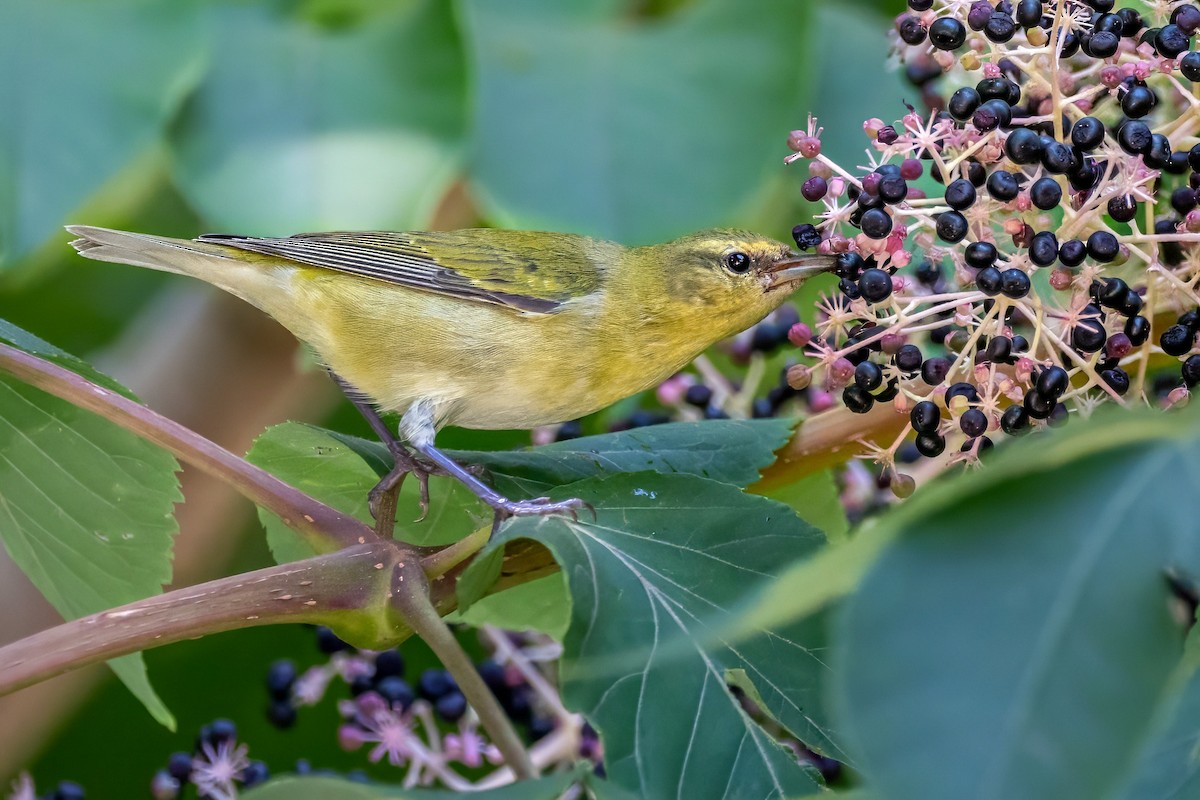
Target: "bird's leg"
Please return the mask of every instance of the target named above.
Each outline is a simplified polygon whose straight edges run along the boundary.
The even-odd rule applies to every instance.
[[[424,519],[429,510],[429,496],[428,479],[433,470],[431,466],[420,463],[391,431],[373,406],[364,396],[341,377],[330,373],[341,390],[362,415],[375,434],[388,450],[393,459],[393,468],[371,490],[368,497],[370,510],[373,517],[378,520],[382,501],[385,495],[399,491],[406,476],[412,472],[419,484],[419,489],[421,516],[417,521]]]
[[[401,421],[401,431],[405,439],[422,455],[448,475],[457,479],[495,512],[493,534],[503,520],[513,516],[534,516],[556,514],[567,514],[577,519],[577,510],[591,507],[579,498],[555,502],[546,497],[523,500],[509,500],[433,445],[436,430],[432,404],[424,400],[418,400],[406,411]]]

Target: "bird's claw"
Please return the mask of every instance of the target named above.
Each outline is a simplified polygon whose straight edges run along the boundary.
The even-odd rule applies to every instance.
[[[589,509],[595,518],[595,510],[593,506],[580,499],[576,498],[560,501],[552,501],[548,496],[523,500],[514,500],[502,499],[492,504],[498,522],[510,517],[533,516],[545,516],[561,514],[569,515],[574,521],[578,521],[578,510],[585,508]]]
[[[435,465],[423,463],[401,446],[396,449],[389,447],[394,460],[394,468],[370,490],[368,497],[369,509],[373,519],[377,520],[382,497],[389,492],[398,490],[407,475],[412,474],[418,482],[420,515],[414,522],[422,522],[428,515],[430,506],[429,485],[430,474],[441,474]]]

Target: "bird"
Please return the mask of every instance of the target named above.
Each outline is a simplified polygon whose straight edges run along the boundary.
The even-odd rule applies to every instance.
[[[660,244],[633,247],[576,234],[481,228],[445,231],[339,231],[272,237],[206,234],[190,240],[83,225],[67,225],[74,249],[89,259],[133,265],[198,278],[248,302],[278,321],[316,354],[392,454],[396,465],[369,494],[373,514],[384,492],[395,489],[410,472],[421,482],[422,512],[428,509],[428,475],[436,472],[457,478],[494,510],[494,525],[511,516],[575,513],[585,505],[580,499],[507,498],[435,446],[436,432],[447,424],[476,429],[524,429],[576,419],[664,381],[717,341],[746,330],[777,308],[808,278],[835,268],[834,256],[797,252],[783,243],[746,230],[710,228]],[[382,420],[381,411],[401,414],[395,434]]]

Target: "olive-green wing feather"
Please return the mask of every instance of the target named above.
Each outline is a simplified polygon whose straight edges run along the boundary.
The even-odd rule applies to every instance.
[[[221,245],[435,293],[506,306],[527,313],[552,313],[569,299],[589,294],[600,287],[607,250],[619,246],[581,236],[488,229],[436,232],[335,232],[302,234],[281,238],[263,238],[208,234],[196,240]]]

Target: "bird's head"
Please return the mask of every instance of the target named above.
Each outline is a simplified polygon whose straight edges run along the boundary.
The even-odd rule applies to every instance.
[[[813,275],[833,270],[834,256],[798,254],[785,244],[748,231],[712,228],[663,244],[633,250],[645,312],[677,322],[689,320],[711,333],[714,340],[746,329],[780,306],[800,285]]]

